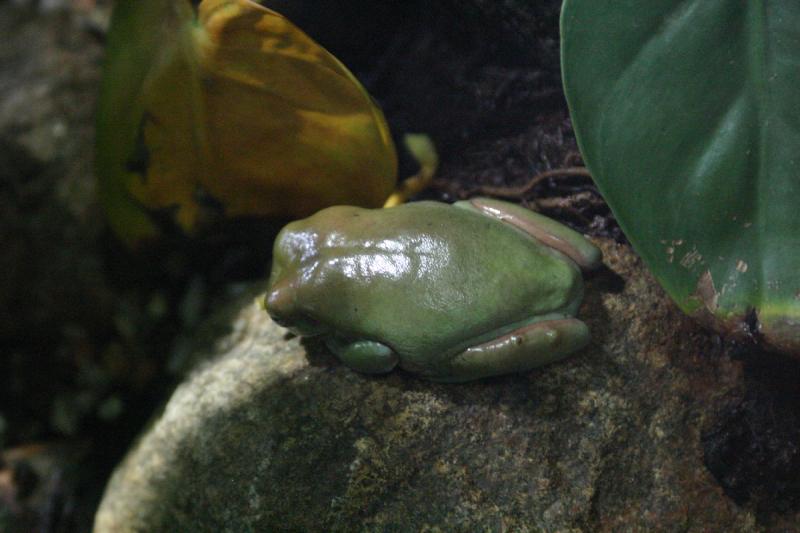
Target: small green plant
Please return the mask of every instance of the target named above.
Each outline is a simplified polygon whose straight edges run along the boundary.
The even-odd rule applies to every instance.
[[[587,165],[629,239],[665,289],[683,310],[732,335],[755,335],[772,347],[800,355],[800,170],[800,3],[793,0],[675,0],[627,1],[565,0],[561,19],[564,86],[577,138]]]

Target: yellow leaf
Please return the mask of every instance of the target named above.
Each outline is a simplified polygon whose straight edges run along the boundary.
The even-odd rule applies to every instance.
[[[355,77],[334,57],[285,18],[249,0],[204,0],[195,11],[187,0],[120,0],[113,20],[98,125],[97,165],[104,199],[115,231],[130,243],[155,234],[155,225],[145,213],[163,210],[184,230],[193,231],[208,214],[302,217],[333,204],[381,206],[396,184],[396,155],[384,117]]]

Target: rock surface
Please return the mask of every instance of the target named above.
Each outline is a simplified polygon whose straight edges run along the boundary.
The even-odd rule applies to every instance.
[[[35,330],[40,338],[48,336],[60,337],[60,328],[83,332],[103,323],[112,303],[103,275],[101,259],[94,246],[103,223],[95,198],[92,172],[93,114],[102,50],[101,44],[80,26],[83,20],[76,14],[57,12],[45,17],[31,11],[3,4],[0,8],[0,32],[6,37],[0,52],[0,70],[13,75],[0,75],[0,240],[3,244],[0,265],[0,336],[12,345],[25,343]]]
[[[287,338],[285,331],[271,323],[255,301],[256,288],[208,322],[198,342],[196,365],[113,476],[95,520],[96,532],[124,531],[381,530],[588,531],[751,531],[758,526],[755,513],[734,504],[704,464],[703,431],[741,397],[742,369],[672,305],[627,247],[602,241],[608,269],[589,280],[582,314],[595,335],[589,348],[562,363],[529,373],[461,385],[430,384],[400,371],[384,377],[362,376],[343,366],[318,345]]]

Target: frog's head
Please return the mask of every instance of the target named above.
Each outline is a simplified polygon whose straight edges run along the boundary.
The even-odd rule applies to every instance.
[[[286,226],[277,236],[273,250],[272,267],[266,295],[263,301],[263,306],[273,320],[278,324],[301,336],[313,336],[324,332],[320,323],[305,309],[298,302],[298,287],[302,280],[308,257],[316,247],[317,236],[310,232],[305,231],[295,222]]]

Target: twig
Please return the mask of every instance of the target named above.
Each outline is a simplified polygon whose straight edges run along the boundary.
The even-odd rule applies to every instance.
[[[481,194],[510,199],[516,199],[527,196],[538,184],[547,179],[558,177],[568,177],[581,176],[591,178],[591,175],[586,167],[578,166],[547,170],[536,175],[525,184],[517,187],[503,187],[481,186],[468,191],[468,195]]]
[[[577,204],[584,204],[593,207],[605,206],[605,202],[593,192],[589,191],[582,191],[571,195],[562,197],[555,197],[541,198],[534,200],[539,207],[549,209],[570,208]]]

